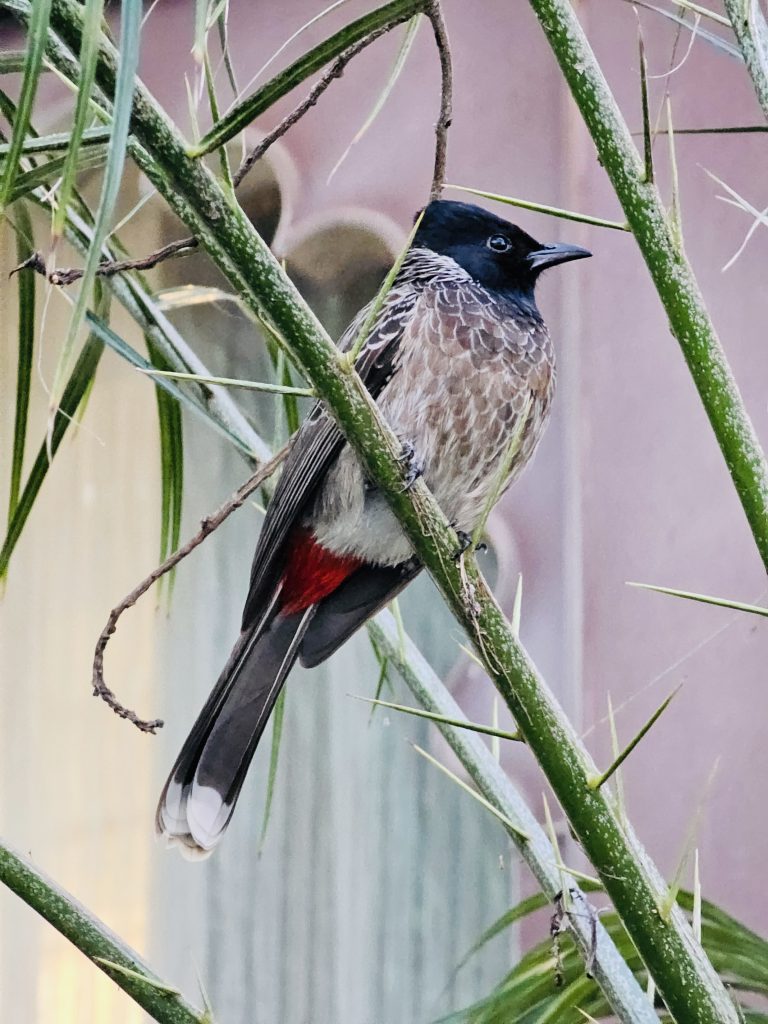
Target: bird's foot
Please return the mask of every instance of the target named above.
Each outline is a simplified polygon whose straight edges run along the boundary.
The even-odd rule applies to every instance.
[[[454,553],[454,558],[457,562],[465,552],[473,546],[473,542],[472,535],[465,531],[456,529],[456,533],[459,541],[459,549]],[[475,552],[487,551],[487,545],[485,542],[481,542],[475,546]],[[451,524],[455,528],[455,524]]]
[[[457,550],[454,554],[454,560],[458,561],[461,557],[472,545],[472,535],[462,530],[456,530],[456,534],[459,541],[459,546]]]
[[[415,483],[423,474],[424,470],[424,466],[418,459],[414,444],[407,440],[401,443],[401,452],[400,459],[405,469],[405,477],[404,490],[407,491],[411,489]]]

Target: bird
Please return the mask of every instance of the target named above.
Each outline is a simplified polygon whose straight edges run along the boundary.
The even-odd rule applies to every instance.
[[[555,385],[555,360],[552,342],[533,293],[543,270],[592,255],[584,248],[566,244],[541,244],[516,225],[474,204],[438,199],[426,205],[402,264],[382,302],[355,362],[356,370],[401,443],[410,481],[420,474],[460,537],[467,538],[477,526],[492,493],[498,497],[530,461],[548,418]],[[297,432],[266,513],[253,560],[239,639],[170,772],[157,808],[156,832],[190,859],[207,857],[220,841],[230,821],[253,755],[285,680],[297,659],[306,667],[319,665],[420,573],[422,566],[383,495],[367,478],[358,457],[323,404],[318,401]],[[359,312],[339,341],[340,349],[352,348],[373,307],[371,303]],[[500,488],[498,476],[505,463],[508,475]]]

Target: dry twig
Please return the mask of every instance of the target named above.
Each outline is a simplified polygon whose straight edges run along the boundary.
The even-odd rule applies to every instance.
[[[453,79],[450,46],[439,0],[431,0],[424,12],[431,22],[441,65],[441,103],[439,116],[435,126],[436,137],[434,170],[430,194],[430,201],[440,198],[446,176],[447,142],[447,134],[452,122],[452,105]]]
[[[360,52],[388,31],[391,26],[384,26],[368,35],[339,55],[310,91],[303,101],[290,113],[267,135],[250,152],[243,161],[233,177],[233,185],[237,187],[257,161],[261,159],[274,142],[280,138],[312,108],[333,81],[341,77],[348,63]]]
[[[108,277],[130,270],[147,270],[174,256],[185,254],[185,250],[197,249],[198,241],[195,237],[187,237],[170,243],[142,258],[104,261],[98,265],[95,273],[99,276]],[[12,270],[10,276],[24,269],[31,269],[45,277],[52,285],[65,286],[71,284],[83,277],[84,271],[80,268],[59,268],[48,271],[43,255],[39,252],[35,252],[26,260]]]
[[[158,580],[172,569],[198,546],[224,522],[256,490],[275,472],[287,455],[291,445],[290,441],[274,457],[264,464],[214,513],[202,519],[199,531],[188,541],[174,552],[133,589],[110,613],[108,620],[98,639],[94,654],[92,684],[94,696],[100,697],[118,716],[131,722],[143,732],[153,733],[164,724],[162,720],[144,720],[118,701],[112,690],[107,687],[104,678],[104,655],[107,644],[115,632],[118,621],[122,614],[136,603],[151,587]]]
[[[238,187],[252,168],[280,138],[314,106],[333,81],[339,79],[352,59],[389,30],[392,26],[384,26],[369,34],[338,56],[310,91],[303,101],[254,147],[242,162],[233,178],[233,186]],[[439,116],[435,126],[436,139],[434,168],[429,200],[439,198],[444,184],[447,148],[447,135],[452,116],[452,65],[449,43],[439,0],[430,0],[424,12],[431,22],[441,64],[441,103]],[[107,277],[127,271],[151,269],[167,259],[198,247],[198,240],[194,237],[187,237],[170,243],[145,256],[134,259],[104,261],[96,268],[97,275]],[[36,253],[13,270],[12,274],[25,269],[31,269],[45,277],[53,285],[66,286],[82,278],[84,272],[78,268],[59,268],[48,271],[43,255]]]

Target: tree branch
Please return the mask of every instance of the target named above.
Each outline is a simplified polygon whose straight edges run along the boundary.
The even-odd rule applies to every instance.
[[[452,103],[453,87],[452,64],[449,42],[440,4],[440,0],[430,0],[425,12],[431,23],[440,61],[441,71],[441,100],[439,116],[435,126],[436,141],[433,177],[430,192],[430,200],[440,198],[446,179],[447,139],[448,130],[452,122]]]
[[[197,248],[199,242],[193,236],[172,242],[141,258],[102,261],[96,268],[96,276],[109,277],[128,271],[151,269],[167,259]],[[9,276],[26,269],[30,269],[46,278],[50,284],[58,286],[67,286],[81,279],[84,273],[83,269],[76,268],[48,270],[42,253],[36,251],[26,260],[13,269]]]
[[[768,570],[768,465],[691,268],[654,184],[645,180],[644,169],[627,126],[599,66],[569,0],[530,0],[595,144],[600,162],[607,172],[645,260],[668,317],[672,333],[678,341],[738,493],[763,563]]]
[[[163,724],[162,719],[148,720],[139,718],[135,712],[125,707],[106,684],[104,677],[104,656],[107,645],[115,632],[119,620],[123,613],[131,607],[164,575],[168,573],[220,526],[234,511],[241,507],[250,495],[265,483],[283,462],[290,449],[290,441],[271,459],[263,465],[214,513],[204,518],[197,533],[161,563],[124,598],[111,612],[97,642],[94,655],[92,675],[93,695],[102,699],[118,716],[131,722],[141,731],[154,734]]]
[[[121,988],[159,1024],[211,1024],[210,1018],[188,1004],[181,994],[156,975],[134,950],[120,939],[100,920],[79,903],[75,898],[5,843],[0,843],[0,880],[71,942],[96,966]]]
[[[764,14],[757,0],[722,0],[747,68],[752,79],[756,94],[764,115],[768,119],[768,28]]]

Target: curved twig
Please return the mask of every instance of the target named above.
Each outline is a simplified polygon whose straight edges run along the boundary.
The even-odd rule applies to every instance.
[[[291,445],[290,441],[271,459],[260,467],[217,511],[203,519],[199,530],[193,537],[169,556],[132,590],[110,613],[107,622],[98,639],[94,653],[92,683],[94,696],[101,698],[118,716],[131,722],[141,731],[154,734],[164,724],[161,719],[148,720],[142,719],[132,710],[124,706],[106,684],[104,677],[104,655],[107,644],[115,632],[118,621],[124,612],[131,607],[164,575],[172,569],[198,546],[224,522],[256,490],[275,472],[287,455]]]
[[[449,42],[439,0],[431,0],[424,12],[431,22],[440,60],[441,70],[441,101],[439,117],[435,125],[436,144],[433,177],[430,192],[430,201],[440,198],[446,177],[447,135],[452,122],[452,105],[453,83],[452,62]]]

